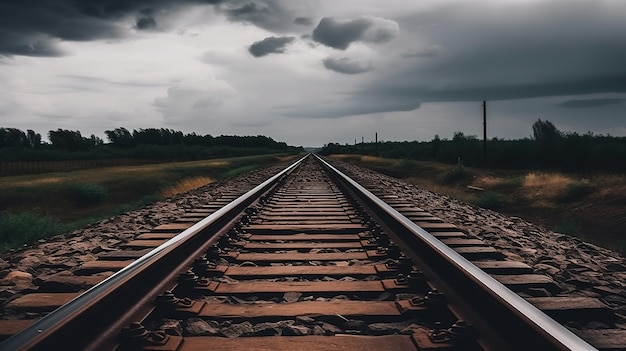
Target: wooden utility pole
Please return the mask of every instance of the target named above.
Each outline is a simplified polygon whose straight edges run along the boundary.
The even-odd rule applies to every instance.
[[[364,156],[365,153],[364,152],[364,138],[362,135],[361,148],[361,152]]]
[[[486,110],[487,106],[486,101],[483,101],[483,152],[483,162],[486,167],[487,161],[487,129]]]
[[[378,156],[378,140],[377,131],[375,134],[375,156]]]

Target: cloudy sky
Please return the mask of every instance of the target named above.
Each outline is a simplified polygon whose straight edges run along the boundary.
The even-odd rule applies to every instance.
[[[328,0],[324,1],[262,0],[225,1],[213,0],[5,0],[0,2],[0,127],[32,129],[43,135],[58,128],[78,130],[85,136],[93,134],[104,138],[104,131],[120,127],[131,129],[164,127],[191,133],[218,135],[266,135],[293,145],[316,146],[330,142],[353,143],[355,139],[373,140],[376,132],[381,140],[430,140],[436,135],[450,139],[455,131],[482,136],[482,100],[488,100],[488,137],[519,138],[532,135],[532,123],[539,118],[551,120],[560,130],[626,136],[626,1],[620,0],[435,0]]]

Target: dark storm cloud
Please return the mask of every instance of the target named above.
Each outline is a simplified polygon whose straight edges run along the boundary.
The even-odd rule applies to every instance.
[[[602,106],[622,103],[626,100],[619,98],[602,98],[598,99],[590,99],[570,100],[560,103],[557,105],[561,107],[572,108],[585,108]]]
[[[236,1],[226,2],[216,8],[220,11],[225,14],[230,21],[237,22],[249,23],[264,29],[276,32],[284,32],[296,26],[293,20],[294,14],[285,6],[277,0],[257,0],[248,2]]]
[[[323,60],[324,67],[330,70],[345,74],[356,74],[368,72],[374,69],[372,62],[367,61],[363,61],[351,59],[347,57],[338,58],[334,58],[330,57]]]
[[[262,19],[271,14],[272,10],[267,6],[257,4],[253,2],[249,2],[239,7],[227,9],[224,10],[230,20],[237,21],[246,21],[254,23]]]
[[[121,21],[128,18],[135,19],[136,29],[146,29],[156,27],[156,22],[151,13],[162,9],[194,3],[218,3],[222,1],[188,0],[174,2],[164,0],[21,0],[19,1],[0,1],[0,56],[22,55],[35,56],[55,56],[62,55],[63,51],[58,44],[64,40],[75,41],[85,41],[99,39],[123,37],[128,34],[128,29]]]
[[[338,118],[348,116],[394,111],[411,111],[420,108],[421,103],[417,101],[405,101],[393,98],[381,97],[368,97],[361,95],[345,95],[332,100],[326,101],[322,104],[315,106],[307,104],[301,104],[280,106],[276,108],[277,113],[290,117],[301,118]]]
[[[294,21],[295,24],[306,26],[312,25],[313,23],[312,19],[307,17],[296,17]]]
[[[264,56],[273,53],[283,53],[287,45],[294,41],[295,37],[269,37],[259,41],[255,42],[249,47],[249,51],[253,56],[258,57]]]
[[[116,37],[121,35],[122,30],[114,23],[108,21],[105,16],[99,17],[92,15],[90,9],[73,2],[25,0],[26,1],[6,1],[0,2],[0,55],[56,56],[61,55],[62,51],[58,44],[60,39],[77,41],[105,37]]]
[[[411,60],[407,56],[424,57],[424,51],[416,50],[413,55],[402,55],[383,63],[387,68],[373,78],[358,91],[365,96],[394,98],[400,108],[410,101],[467,101],[520,99],[537,97],[626,92],[626,44],[626,24],[622,14],[626,12],[626,2],[599,3],[581,0],[568,2],[567,6],[559,2],[546,2],[505,6],[483,6],[479,9],[470,4],[447,6],[397,19],[404,33],[419,33],[420,42],[432,43],[435,55],[427,60]],[[409,38],[404,38],[408,42],[415,42]]]
[[[136,26],[137,29],[142,30],[151,29],[156,28],[157,24],[156,25],[156,21],[152,16],[148,15],[143,15],[137,19]]]
[[[306,21],[306,17],[297,17],[289,7],[277,0],[237,1],[207,0],[63,0],[23,0],[19,1],[0,1],[0,56],[22,55],[35,56],[59,56],[64,54],[62,48],[59,44],[63,41],[84,41],[124,37],[131,34],[133,28],[128,28],[129,19],[135,30],[148,30],[158,27],[156,15],[162,13],[166,10],[193,4],[215,5],[216,12],[224,14],[231,21],[250,23],[270,31],[283,32],[299,27]]]
[[[15,35],[8,33],[0,33],[0,56],[9,55],[18,55],[40,57],[49,57],[62,56],[64,53],[62,49],[58,46],[58,40],[44,35],[33,34],[29,35]]]
[[[312,37],[314,41],[318,42],[330,47],[343,50],[347,49],[350,44],[356,41],[363,41],[375,43],[381,43],[391,41],[399,32],[398,24],[393,21],[381,18],[369,16],[362,16],[358,18],[349,20],[343,19],[337,19],[333,17],[324,17],[313,31]]]
[[[135,28],[139,30],[146,30],[153,29],[157,27],[156,19],[154,18],[154,14],[152,8],[148,8],[141,10],[137,18]]]
[[[302,117],[338,117],[379,112],[405,111],[427,102],[477,101],[490,100],[510,101],[535,98],[626,92],[626,22],[623,15],[626,11],[626,2],[598,2],[587,0],[573,0],[566,3],[539,0],[531,3],[517,2],[501,6],[485,2],[479,8],[475,4],[459,3],[438,6],[422,12],[408,13],[393,19],[403,31],[395,37],[395,56],[389,55],[381,56],[378,70],[363,77],[359,86],[353,90],[347,89],[338,94],[353,96],[353,99],[344,99],[342,104],[330,104],[298,110],[297,106],[283,107],[283,114]],[[360,21],[324,18],[313,33],[313,39],[331,47],[342,49],[359,40],[365,31]],[[603,104],[612,103],[605,100],[592,103]],[[590,102],[575,102],[576,107]]]

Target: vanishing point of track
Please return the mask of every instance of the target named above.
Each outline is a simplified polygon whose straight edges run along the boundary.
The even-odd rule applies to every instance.
[[[489,350],[594,350],[591,346],[534,306],[543,306],[569,318],[577,318],[571,303],[559,311],[557,297],[525,301],[514,292],[531,286],[550,287],[544,276],[532,274],[532,269],[523,263],[505,260],[499,252],[414,206],[388,199],[386,203],[318,157],[309,154],[244,195],[188,211],[175,223],[159,226],[126,244],[125,249],[101,254],[98,260],[85,263],[72,279],[101,281],[101,272],[118,271],[86,292],[63,291],[63,278],[48,284],[49,290],[23,296],[26,300],[14,301],[14,309],[40,299],[70,301],[1,344],[0,350],[181,350]],[[193,334],[181,327],[192,325],[202,330]]]

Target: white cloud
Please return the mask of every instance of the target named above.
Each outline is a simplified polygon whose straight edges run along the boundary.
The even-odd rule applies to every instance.
[[[155,98],[154,105],[163,115],[166,123],[173,122],[178,122],[190,119],[200,118],[204,115],[220,110],[223,106],[226,100],[237,96],[238,92],[225,81],[216,79],[212,76],[206,77],[188,78],[174,84],[167,89],[167,96]]]
[[[625,50],[621,44],[626,27],[625,3],[613,0],[601,2],[577,0],[567,6],[548,0],[496,2],[390,0],[383,3],[371,0],[296,2],[285,0],[260,0],[258,8],[242,8],[249,1],[241,0],[230,7],[242,10],[232,13],[229,20],[223,9],[205,5],[167,6],[150,14],[157,26],[149,31],[135,31],[136,15],[112,24],[125,34],[96,40],[54,42],[67,55],[62,57],[0,57],[0,120],[6,125],[43,133],[55,128],[78,129],[86,135],[122,126],[128,128],[164,127],[203,134],[263,134],[295,144],[318,145],[331,141],[346,142],[377,130],[385,140],[430,139],[436,134],[447,138],[458,129],[469,135],[480,133],[480,100],[503,99],[490,104],[490,135],[504,137],[527,137],[530,124],[538,117],[549,119],[562,128],[623,131],[626,118],[617,112],[621,104],[575,109],[559,108],[558,104],[568,100],[623,98]],[[247,51],[253,43],[270,37],[294,37],[282,54],[255,58]],[[339,41],[323,35],[322,43],[313,41],[313,31],[324,17],[330,25],[326,34],[340,33]],[[297,17],[311,18],[311,26],[296,24]],[[570,97],[545,98],[556,94]]]

